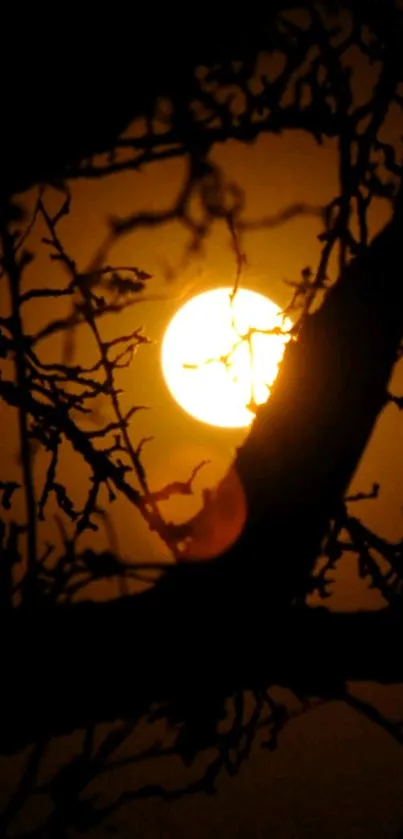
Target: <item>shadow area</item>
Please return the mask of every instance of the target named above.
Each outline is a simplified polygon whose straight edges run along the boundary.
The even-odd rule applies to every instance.
[[[387,684],[403,681],[401,646],[403,619],[401,612],[389,607],[376,612],[336,613],[326,609],[301,606],[257,608],[250,601],[237,599],[229,589],[226,598],[216,596],[211,567],[203,585],[199,578],[193,587],[169,580],[142,594],[106,603],[85,602],[75,605],[15,610],[0,620],[3,643],[1,673],[0,752],[11,753],[34,741],[63,734],[88,725],[120,719],[136,720],[158,705],[169,704],[181,715],[207,718],[209,713],[216,719],[225,700],[239,690],[265,691],[272,685],[287,686],[302,696],[341,697],[346,681],[374,681]]]

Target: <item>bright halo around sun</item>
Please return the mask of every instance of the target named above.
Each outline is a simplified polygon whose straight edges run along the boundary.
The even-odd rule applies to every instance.
[[[162,365],[164,377],[170,392],[181,407],[195,418],[210,425],[232,428],[247,427],[255,416],[249,407],[264,403],[267,399],[288,339],[287,331],[292,327],[291,321],[283,317],[278,306],[268,298],[256,292],[241,287],[231,301],[232,288],[219,288],[202,293],[187,301],[173,317],[166,331],[162,346]]]

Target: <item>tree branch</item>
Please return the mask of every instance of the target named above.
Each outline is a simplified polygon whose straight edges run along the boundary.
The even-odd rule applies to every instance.
[[[26,340],[20,310],[20,296],[21,270],[15,252],[14,242],[8,229],[7,218],[3,216],[1,223],[1,235],[3,247],[3,267],[8,277],[12,311],[10,322],[14,345],[16,373],[16,386],[19,394],[18,405],[18,418],[22,466],[24,479],[23,484],[25,496],[27,523],[27,570],[24,586],[25,597],[29,597],[30,591],[36,571],[37,551],[37,511],[32,464],[32,458],[29,439],[29,410],[27,402],[27,372],[24,349]],[[3,214],[7,209],[3,207]]]

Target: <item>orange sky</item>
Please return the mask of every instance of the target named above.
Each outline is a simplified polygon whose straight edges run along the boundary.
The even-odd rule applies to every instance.
[[[156,230],[142,230],[119,239],[108,258],[114,264],[133,264],[153,275],[148,287],[149,301],[133,306],[119,316],[110,316],[102,322],[102,333],[107,339],[142,326],[153,345],[140,347],[131,367],[121,373],[117,382],[124,390],[121,399],[124,410],[135,404],[151,406],[133,417],[130,428],[134,444],[146,435],[156,438],[145,447],[143,460],[153,489],[160,489],[168,480],[185,480],[197,462],[208,459],[213,462],[196,477],[194,497],[175,497],[160,508],[168,519],[184,520],[200,506],[202,487],[211,486],[227,470],[236,446],[243,441],[246,431],[215,428],[193,420],[174,402],[163,379],[160,362],[161,339],[171,316],[186,299],[207,288],[234,283],[235,263],[226,227],[217,223],[202,252],[183,265],[184,251],[189,235],[176,221]],[[216,150],[215,159],[223,168],[228,181],[236,181],[245,189],[245,217],[253,220],[300,201],[323,206],[337,190],[336,152],[330,143],[320,148],[303,133],[291,133],[278,137],[262,137],[251,147],[231,143]],[[105,232],[106,217],[146,209],[158,210],[168,207],[179,190],[184,169],[182,160],[153,165],[142,172],[111,177],[106,181],[85,181],[74,184],[71,215],[60,224],[59,232],[67,249],[81,270],[87,268]],[[321,226],[317,218],[302,217],[275,228],[245,233],[243,243],[248,261],[242,276],[243,285],[266,294],[282,307],[290,300],[290,290],[283,280],[298,280],[302,267],[316,265],[321,247],[316,238]],[[355,481],[355,489],[366,490],[376,480],[382,484],[379,501],[362,503],[360,512],[364,519],[393,539],[400,538],[403,525],[401,502],[403,495],[403,473],[399,446],[389,444],[402,433],[397,409],[390,406],[381,419]],[[160,559],[167,556],[164,546],[151,534],[137,512],[124,500],[111,507],[121,551],[127,558]],[[27,287],[36,283],[39,276],[51,284],[66,282],[58,267],[48,259],[45,247],[38,240],[44,232],[39,227],[30,244],[38,252],[38,259],[26,272]],[[87,485],[81,461],[66,445],[61,460],[73,496],[84,501]],[[0,456],[16,476],[17,441],[10,411],[2,410],[5,433],[0,440]],[[65,302],[30,303],[26,308],[26,327],[30,331],[66,309]],[[96,349],[85,325],[77,332],[76,361],[87,364],[95,360]],[[338,587],[337,603],[355,608],[358,588],[349,574],[347,586]],[[53,338],[41,346],[42,358],[61,352],[61,340]],[[371,222],[374,231],[385,221],[387,208],[379,203]],[[113,417],[106,397],[99,398],[97,408],[106,423]],[[102,531],[94,538],[93,533],[84,539],[92,545],[105,546],[105,537]],[[403,375],[397,369],[395,391],[403,393]],[[47,538],[53,511],[51,507],[41,535]],[[45,460],[37,459],[37,475],[43,481]],[[175,279],[167,279],[167,268],[176,270]],[[342,575],[347,574],[347,561],[342,568]],[[51,202],[60,200],[53,192]]]
[[[160,802],[136,803],[130,810],[130,835],[127,812],[116,819],[124,835],[148,837],[231,837],[307,837],[394,837],[403,820],[403,756],[395,744],[354,712],[336,703],[290,724],[275,755],[259,752],[236,780],[222,779],[217,798],[195,803],[194,799],[168,806]],[[205,480],[211,483],[226,470],[246,432],[212,428],[191,419],[175,404],[166,389],[159,364],[160,342],[171,315],[186,298],[206,288],[231,284],[235,270],[226,230],[217,226],[203,253],[182,270],[180,265],[187,234],[175,223],[154,231],[140,231],[121,240],[113,251],[113,262],[136,265],[154,275],[149,286],[150,296],[164,295],[165,300],[150,300],[105,323],[105,335],[128,331],[142,324],[154,344],[140,349],[131,370],[122,374],[123,405],[147,404],[151,410],[138,414],[130,424],[134,441],[155,434],[143,459],[152,483],[157,489],[167,480],[187,478],[195,462],[210,456],[214,464],[197,478],[195,499],[175,500],[167,513],[185,518],[199,503]],[[337,183],[336,158],[331,145],[320,149],[303,134],[261,138],[253,147],[226,146],[215,153],[230,180],[236,180],[246,189],[246,214],[251,219],[299,201],[322,205],[333,196]],[[144,172],[74,185],[72,215],[60,227],[65,244],[81,268],[86,268],[103,233],[107,215],[168,206],[181,182],[182,163],[157,164]],[[303,218],[273,230],[250,233],[244,239],[248,260],[242,279],[244,285],[266,294],[283,307],[290,297],[282,279],[297,279],[302,267],[315,264],[319,253],[318,220]],[[382,484],[379,501],[362,503],[359,510],[364,520],[393,540],[403,536],[403,448],[400,444],[402,426],[397,409],[391,406],[380,420],[354,483],[354,489],[367,491],[375,480]],[[150,535],[136,511],[123,501],[112,510],[121,550],[127,558],[160,558],[163,554],[160,542]],[[379,604],[379,596],[357,582],[354,560],[343,562],[332,603],[334,607],[357,609]],[[9,410],[3,409],[0,442],[1,474],[18,475],[15,424]],[[84,470],[66,447],[62,466],[73,495],[85,496]],[[41,252],[29,278],[58,282],[56,267]],[[56,313],[54,302],[27,310],[27,328]],[[84,328],[78,339],[76,359],[90,364],[93,349]],[[380,704],[402,708],[402,694],[390,688],[380,690]],[[179,267],[175,282],[166,282],[166,266]],[[396,371],[394,389],[403,394],[403,372]],[[105,547],[103,531],[97,536],[90,535],[90,544]],[[373,221],[374,231],[385,219],[382,205]],[[106,421],[111,418],[105,399],[98,406]],[[40,531],[44,539],[51,527],[48,520]],[[43,461],[37,468],[43,478]],[[97,594],[112,594],[104,588]]]

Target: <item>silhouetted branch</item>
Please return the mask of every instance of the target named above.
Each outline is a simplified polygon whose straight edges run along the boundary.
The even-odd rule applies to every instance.
[[[53,736],[93,723],[118,719],[137,719],[154,707],[161,707],[161,718],[170,717],[179,725],[187,720],[193,732],[195,754],[216,741],[215,731],[225,699],[233,697],[236,690],[260,691],[274,685],[288,687],[302,697],[313,696],[327,698],[341,696],[345,683],[355,681],[376,681],[387,684],[402,680],[401,637],[401,615],[397,610],[385,609],[378,612],[332,613],[324,609],[302,608],[258,614],[252,609],[245,610],[242,625],[228,624],[233,606],[230,596],[227,603],[210,600],[208,624],[202,617],[206,604],[199,591],[185,584],[168,598],[159,593],[159,585],[153,590],[115,603],[67,605],[2,617],[3,630],[8,631],[10,640],[2,669],[7,688],[3,695],[3,709],[0,721],[0,742],[2,751],[13,751],[38,738]],[[24,694],[34,673],[37,687],[22,721],[15,698]],[[58,655],[48,669],[48,639],[57,633]],[[55,699],[51,709],[45,699],[50,691]],[[315,643],[319,636],[327,640],[319,649]],[[183,755],[191,756],[190,739]],[[214,572],[209,571],[210,590],[214,580]],[[134,657],[135,671],[126,662]],[[227,642],[229,625],[231,629],[231,645]],[[133,638],[142,641],[133,649]],[[270,637],[277,639],[268,645]]]
[[[24,770],[18,784],[9,801],[6,808],[0,815],[0,828],[4,837],[9,826],[18,815],[25,804],[27,799],[31,794],[36,781],[38,771],[46,750],[48,743],[45,741],[40,741],[32,747]]]
[[[372,705],[346,690],[343,695],[343,699],[348,705],[367,717],[372,722],[379,726],[388,734],[392,737],[401,745],[403,745],[403,725],[391,722]]]
[[[8,280],[13,310],[0,318],[0,360],[15,360],[16,377],[0,371],[0,398],[18,412],[27,521],[0,520],[2,636],[8,639],[4,652],[0,746],[11,751],[37,739],[20,785],[2,817],[7,831],[34,784],[48,737],[86,727],[81,752],[38,790],[49,794],[53,808],[45,828],[52,837],[96,827],[125,802],[157,795],[170,800],[191,792],[212,791],[222,769],[234,775],[249,755],[257,732],[265,726],[267,748],[273,748],[291,713],[269,693],[272,685],[291,687],[306,709],[310,696],[344,699],[402,743],[402,729],[345,689],[347,681],[375,679],[385,684],[403,679],[401,650],[402,544],[383,539],[352,515],[346,504],[378,496],[378,483],[371,492],[348,495],[350,481],[383,408],[389,400],[401,407],[402,398],[385,395],[403,336],[401,272],[401,198],[396,200],[392,222],[371,242],[369,216],[374,197],[393,200],[402,175],[401,148],[387,143],[382,132],[391,106],[402,109],[401,9],[387,0],[345,13],[345,28],[337,25],[338,6],[331,16],[315,3],[306,8],[306,26],[284,13],[285,3],[267,12],[269,25],[256,27],[254,41],[246,34],[241,47],[196,50],[179,74],[173,49],[156,88],[151,85],[140,61],[142,92],[130,91],[124,113],[103,114],[95,135],[91,124],[79,139],[55,129],[46,137],[13,168],[12,143],[4,160],[2,238],[2,281]],[[150,274],[133,266],[114,267],[108,263],[110,246],[130,232],[178,221],[190,235],[185,257],[199,249],[216,224],[226,224],[235,261],[234,297],[240,285],[245,258],[244,237],[251,230],[272,228],[302,214],[322,219],[320,263],[287,282],[293,290],[287,312],[296,314],[292,337],[269,403],[256,410],[256,420],[229,473],[211,493],[205,491],[203,507],[190,522],[177,526],[164,521],[156,504],[175,493],[189,495],[200,463],[187,481],[173,480],[153,494],[140,457],[148,436],[133,444],[128,425],[140,405],[123,412],[114,374],[129,365],[138,347],[148,341],[141,331],[103,341],[101,319],[153,296],[146,292]],[[300,200],[262,219],[246,219],[244,189],[228,181],[211,157],[215,147],[230,140],[252,143],[259,135],[301,129],[321,145],[329,140],[337,146],[339,191],[324,209]],[[72,209],[69,182],[141,169],[145,164],[176,158],[186,160],[185,178],[174,202],[163,210],[138,212],[110,220],[108,233],[87,271],[81,271],[64,246],[59,226]],[[104,488],[110,505],[119,494],[129,500],[180,561],[179,539],[203,545],[208,523],[223,533],[225,518],[235,522],[244,493],[247,522],[211,563],[145,565],[140,556],[125,564],[112,546],[110,550],[81,549],[80,535],[109,521],[99,496]],[[215,751],[204,775],[174,790],[156,782],[126,791],[107,806],[99,806],[86,789],[95,778],[116,768],[162,755],[179,755],[187,766],[207,748]],[[375,614],[342,615],[295,606],[314,588],[327,597],[328,572],[349,553],[358,556],[359,573],[378,589],[391,606]],[[23,273],[35,256],[24,247],[38,219],[48,229],[42,243],[67,276],[65,287],[22,288]],[[121,597],[118,603],[74,605],[74,599],[92,581],[146,579],[161,578],[145,595]],[[115,755],[144,715],[171,725],[171,743],[126,758]],[[84,502],[79,506],[58,476],[59,451],[66,440],[91,470]],[[24,334],[23,305],[63,297],[72,304],[68,316],[53,318],[33,335]],[[63,199],[53,216],[42,185],[28,225],[9,194],[37,184],[53,184]],[[56,501],[62,550],[38,544],[37,529],[51,495]],[[76,327],[89,328],[100,358],[90,367],[72,364]],[[96,397],[108,396],[114,416],[95,430],[83,430],[73,417],[88,416]],[[356,73],[366,73],[367,61],[381,68],[374,87],[364,102],[355,102]],[[43,339],[62,334],[65,340],[62,363],[39,358]],[[36,498],[31,457],[40,447],[48,458],[44,486]],[[19,483],[1,478],[1,503],[11,518]],[[95,746],[95,724],[119,718],[130,719]],[[17,574],[27,536],[29,575]],[[49,638],[57,638],[57,655],[49,668]],[[22,719],[17,700],[29,693],[30,701]],[[332,282],[330,264],[337,254],[339,277]],[[229,725],[222,731],[228,702],[234,712]],[[23,592],[24,609],[10,609]],[[250,692],[252,714],[246,715],[246,691]],[[272,56],[278,54],[280,70],[274,70]],[[326,565],[315,574],[319,555]],[[61,95],[51,106],[64,108]],[[25,835],[39,838],[42,827]]]
[[[29,589],[35,574],[37,558],[37,516],[35,492],[29,438],[27,394],[27,372],[24,354],[24,346],[25,340],[19,302],[23,260],[18,261],[13,241],[7,226],[7,215],[8,207],[4,206],[0,209],[3,216],[1,220],[1,236],[3,251],[2,264],[8,279],[12,310],[10,324],[13,340],[13,347],[15,356],[16,378],[16,385],[19,394],[18,413],[19,432],[23,473],[23,484],[25,496],[27,523],[27,569],[25,585],[28,598]]]

